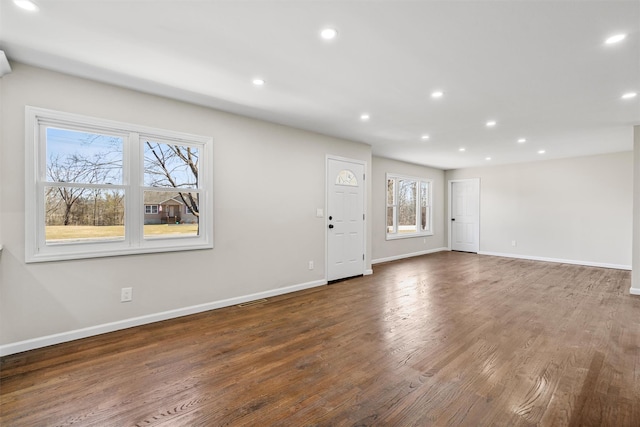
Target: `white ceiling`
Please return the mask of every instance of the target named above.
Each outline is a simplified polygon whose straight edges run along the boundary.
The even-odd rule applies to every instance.
[[[35,0],[41,11],[32,14],[16,7],[11,0],[0,0],[0,48],[13,60],[107,82],[309,130],[371,144],[376,155],[447,169],[492,164],[499,164],[632,150],[632,126],[640,124],[640,98],[621,100],[623,92],[640,92],[640,1],[314,1],[310,0],[212,1]],[[327,25],[338,29],[338,37],[330,43],[319,38],[319,31]],[[617,45],[605,45],[603,40],[616,33],[627,33],[627,38]],[[442,99],[432,99],[429,94],[438,88],[446,93]],[[255,87],[251,82],[256,76],[266,79],[264,87]],[[492,118],[498,122],[494,128],[487,128],[484,123]],[[367,123],[358,118],[365,111],[372,116]],[[425,132],[431,136],[427,142],[420,138]],[[525,144],[515,142],[524,136]]]

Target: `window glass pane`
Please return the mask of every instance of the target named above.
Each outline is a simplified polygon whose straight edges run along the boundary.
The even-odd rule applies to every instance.
[[[393,179],[388,179],[387,182],[387,205],[393,205],[395,200],[394,196],[395,192],[395,188],[394,186],[395,180]]]
[[[163,191],[144,191],[144,202],[145,206],[155,206],[157,209],[150,209],[151,213],[145,213],[144,220],[144,238],[164,237],[176,237],[195,236],[199,235],[199,194],[191,192]]]
[[[389,206],[388,208],[387,206],[387,233],[393,233],[394,231],[394,215],[393,217],[394,208],[393,206]]]
[[[123,137],[58,128],[46,127],[46,179],[50,182],[62,182],[92,184],[122,184],[123,152]]]
[[[429,231],[430,217],[429,219],[430,213],[430,209],[427,207],[422,207],[421,210],[421,231]]]
[[[398,233],[406,233],[417,232],[416,209],[417,185],[417,181],[399,179],[398,182]]]
[[[124,191],[105,188],[54,187],[48,186],[45,190],[45,239],[47,244],[123,240],[125,235],[124,220],[125,211],[124,200]]]
[[[184,188],[189,189],[194,189],[198,188],[198,170],[199,150],[195,147],[164,143],[144,140],[144,185],[150,187]]]
[[[431,224],[428,217],[429,213],[428,202],[428,182],[420,182],[421,212],[421,231],[427,231],[429,228],[428,224]]]

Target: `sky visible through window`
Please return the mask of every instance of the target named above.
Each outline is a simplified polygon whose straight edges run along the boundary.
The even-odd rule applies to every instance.
[[[60,182],[97,183],[104,184],[122,184],[123,148],[123,137],[49,127],[46,129],[47,171],[48,179],[53,181]]]
[[[157,142],[150,140],[145,140],[144,147],[144,185],[152,187],[161,187],[181,189],[193,189],[198,188],[198,170],[199,150],[195,147]]]

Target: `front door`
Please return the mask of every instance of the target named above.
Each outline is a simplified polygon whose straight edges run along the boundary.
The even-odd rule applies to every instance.
[[[327,171],[327,210],[326,215],[328,231],[327,244],[327,280],[330,281],[364,274],[364,164],[343,160],[328,158]]]
[[[452,250],[470,252],[479,252],[479,179],[470,179],[466,180],[450,181],[450,199],[451,203],[450,212],[450,241]]]

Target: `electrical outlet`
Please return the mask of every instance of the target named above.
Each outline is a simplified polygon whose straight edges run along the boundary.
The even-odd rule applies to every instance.
[[[314,261],[309,261],[308,265],[308,269],[311,270],[315,269],[314,268]]]
[[[132,287],[129,287],[125,288],[121,288],[121,302],[128,302],[132,301]]]
[[[515,247],[517,246],[517,242],[516,240],[512,240],[511,244],[514,248]]]

